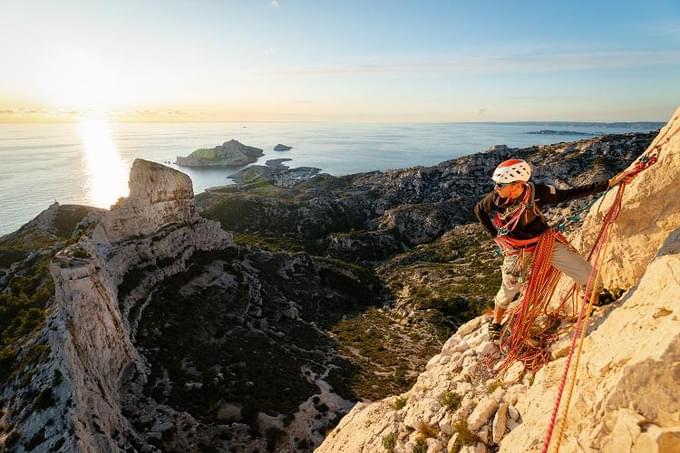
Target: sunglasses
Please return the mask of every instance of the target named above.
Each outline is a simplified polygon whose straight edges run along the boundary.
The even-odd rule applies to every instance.
[[[514,184],[513,182],[508,182],[510,183],[496,183],[493,187],[499,189],[504,187],[507,186]]]

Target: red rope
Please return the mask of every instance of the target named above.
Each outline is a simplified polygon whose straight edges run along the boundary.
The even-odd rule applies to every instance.
[[[544,442],[542,453],[546,453],[548,449],[554,428],[569,369],[575,349],[576,341],[580,334],[581,325],[587,306],[587,296],[592,290],[594,283],[594,277],[596,273],[596,267],[591,271],[583,298],[582,305],[574,329],[569,353],[565,363],[559,387]],[[612,206],[606,214],[604,222],[592,251],[591,256],[596,264],[600,258],[600,253],[606,242],[609,234],[610,228],[620,211],[621,207],[623,194],[625,189],[625,182],[619,185],[615,199]]]
[[[605,216],[603,224],[589,257],[594,265],[587,283],[577,321],[574,327],[569,353],[566,360],[551,417],[544,440],[542,453],[546,453],[550,444],[569,371],[577,340],[581,333],[581,324],[588,306],[587,295],[593,292],[594,280],[601,257],[600,254],[607,242],[611,227],[618,216],[622,206],[622,201],[626,183],[622,182],[619,186],[614,201]],[[627,172],[627,176],[635,176],[642,171],[657,162],[657,154],[641,158],[633,169]],[[568,406],[562,417],[567,417]],[[561,439],[557,438],[557,445],[558,450]],[[665,139],[664,145],[669,140],[670,136]],[[657,145],[652,149],[655,150],[661,145]]]
[[[555,310],[549,310],[548,305],[560,276],[560,272],[551,265],[551,257],[556,239],[568,245],[566,238],[554,230],[549,230],[541,235],[534,249],[534,254],[529,281],[521,301],[511,312],[508,327],[511,333],[507,339],[502,336],[500,343],[502,349],[507,350],[507,355],[497,372],[502,372],[517,360],[522,361],[527,369],[534,371],[548,362],[550,358],[549,347],[557,337],[557,333],[551,332],[567,300],[575,296],[577,287],[575,283]],[[595,278],[601,257],[601,253],[607,242],[610,230],[621,209],[623,194],[626,186],[625,179],[619,186],[614,202],[606,214],[602,227],[588,258],[594,267],[589,277],[575,324],[569,353],[567,357],[556,399],[544,442],[543,453],[548,450],[577,341],[580,336],[589,293],[594,295]],[[659,137],[656,144],[643,154],[634,167],[626,173],[627,177],[634,176],[655,163],[658,158],[657,150],[664,145],[676,134],[678,130],[667,136],[670,129],[666,129],[663,137]],[[510,214],[507,222],[503,227],[513,227],[527,206],[526,193],[525,198],[516,211]],[[513,244],[507,243],[507,237],[497,243],[504,249],[512,248]],[[545,326],[538,326],[536,322],[541,315],[547,319]],[[576,313],[577,307],[575,302],[570,313]]]
[[[556,320],[556,314],[548,312],[548,303],[560,276],[560,272],[551,265],[551,257],[555,241],[566,242],[565,238],[559,233],[551,229],[543,233],[540,237],[533,253],[533,260],[530,273],[530,277],[523,296],[519,304],[511,312],[508,327],[511,333],[507,338],[503,337],[500,343],[502,349],[507,350],[506,357],[499,368],[499,372],[505,371],[516,359],[522,361],[527,369],[534,371],[548,361],[550,356],[547,346],[554,340],[555,334],[550,332]],[[545,314],[548,322],[543,326],[537,325],[536,320]]]
[[[564,316],[565,306],[568,300],[574,300],[570,312],[575,314],[579,311],[576,301],[577,284],[573,285],[557,307],[550,309],[549,304],[561,273],[551,265],[551,260],[555,239],[564,244],[569,245],[565,237],[554,230],[547,230],[539,238],[529,241],[522,241],[522,245],[529,251],[533,250],[533,261],[531,267],[529,280],[520,303],[511,311],[506,331],[510,331],[509,337],[501,336],[500,347],[508,353],[498,369],[501,373],[515,361],[520,359],[528,370],[535,371],[550,360],[549,346],[558,338],[554,328]],[[589,261],[595,265],[599,259],[599,255],[610,226],[618,215],[622,204],[617,193],[617,198],[605,217],[605,222],[588,257]],[[627,176],[634,176],[657,161],[657,157],[654,155],[647,158],[641,158],[634,168],[627,172]],[[500,237],[495,240],[509,255],[508,250],[518,246],[510,237]],[[584,296],[592,289],[592,282],[589,281]],[[536,321],[543,316],[545,323],[541,326]],[[619,184],[620,191],[626,184]],[[580,319],[580,313],[576,319],[578,325]]]

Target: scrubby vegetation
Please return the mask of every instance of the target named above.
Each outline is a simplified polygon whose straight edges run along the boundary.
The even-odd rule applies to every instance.
[[[385,450],[389,453],[393,452],[396,445],[396,433],[392,432],[382,437],[382,445]]]
[[[479,437],[469,429],[465,421],[457,421],[453,423],[453,427],[454,435],[457,434],[457,438],[451,450],[452,453],[458,453],[464,446],[469,445],[473,445],[480,441]]]
[[[401,299],[410,306],[420,310],[437,310],[454,325],[459,325],[481,314],[492,307],[492,300],[500,285],[501,277],[499,269],[501,258],[494,253],[494,247],[478,226],[470,227],[466,226],[448,233],[430,244],[424,244],[395,257],[380,267],[378,273],[390,289],[395,299]]]
[[[32,266],[9,279],[8,291],[0,293],[0,385],[4,383],[19,370],[32,363],[31,359],[38,359],[39,355],[24,353],[21,357],[23,338],[44,324],[47,303],[54,293],[54,287],[48,269],[51,254],[40,259]]]
[[[399,410],[403,408],[406,404],[408,399],[406,396],[401,396],[403,397],[399,397],[393,402],[393,407],[395,410]]]
[[[450,412],[456,411],[460,406],[462,398],[456,392],[447,391],[439,395],[438,400],[442,406],[446,407]]]
[[[366,219],[366,214],[350,203],[344,204],[340,201],[330,203],[307,199],[298,196],[293,192],[278,188],[266,181],[262,181],[245,186],[241,186],[238,192],[221,192],[218,200],[210,202],[208,207],[201,212],[203,216],[220,222],[225,230],[241,233],[252,233],[272,237],[284,235],[303,243],[308,250],[315,250],[325,241],[328,234],[338,232],[344,232],[362,227]]]
[[[241,406],[241,422],[249,424],[258,433],[256,416],[259,411],[273,415],[294,413],[300,403],[318,391],[312,376],[321,375],[330,364],[337,366],[326,379],[336,392],[349,399],[358,398],[351,383],[357,370],[352,363],[335,354],[336,344],[321,330],[334,326],[343,315],[355,316],[375,301],[379,288],[371,285],[378,281],[363,267],[303,256],[293,265],[297,279],[283,278],[280,269],[290,266],[290,256],[233,247],[223,251],[195,253],[188,270],[166,281],[155,293],[140,322],[137,341],[152,366],[145,393],[180,410],[185,410],[204,423],[220,423],[220,410],[225,403]],[[215,266],[232,282],[229,287],[213,286],[183,290],[196,278]],[[274,448],[279,438],[272,432],[258,434],[266,437],[268,445]],[[314,405],[321,415],[330,411],[325,404],[319,403]],[[295,313],[290,314],[290,301],[296,301]]]
[[[347,316],[328,330],[337,342],[339,352],[345,357],[351,358],[358,368],[358,372],[352,376],[345,376],[345,386],[350,386],[357,397],[369,399],[378,399],[407,390],[415,380],[416,374],[413,370],[423,366],[422,358],[435,354],[438,347],[431,338],[421,342],[409,339],[421,328],[412,329],[397,325],[387,311],[373,308],[355,316]]]
[[[304,244],[294,239],[290,239],[280,236],[270,236],[246,233],[234,233],[234,242],[239,245],[256,249],[260,249],[278,253],[295,253],[305,251]]]

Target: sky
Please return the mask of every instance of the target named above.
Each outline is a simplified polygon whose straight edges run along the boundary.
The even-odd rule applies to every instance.
[[[665,121],[680,104],[680,1],[579,1],[543,1],[255,0],[42,0],[0,0],[0,121],[67,121],[102,116],[121,121],[357,121],[380,122],[514,121],[558,120],[573,121]]]

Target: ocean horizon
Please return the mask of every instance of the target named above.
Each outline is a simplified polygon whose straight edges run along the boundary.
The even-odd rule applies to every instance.
[[[244,167],[203,169],[180,167],[173,164],[177,156],[186,156],[198,148],[213,147],[231,139],[262,149],[265,154],[255,164],[264,164],[268,159],[289,158],[289,167],[310,166],[336,176],[369,171],[433,165],[443,161],[485,150],[490,146],[503,144],[518,147],[571,141],[604,134],[651,131],[663,126],[661,122],[584,122],[562,121],[424,123],[239,122],[152,123],[111,123],[100,121],[87,121],[80,123],[0,123],[0,208],[0,236],[14,231],[56,201],[63,204],[80,204],[107,208],[120,197],[127,195],[128,170],[136,157],[161,163],[180,170],[191,177],[196,194],[209,187],[231,184],[229,176]],[[272,149],[279,143],[293,147],[290,151],[278,152]]]

